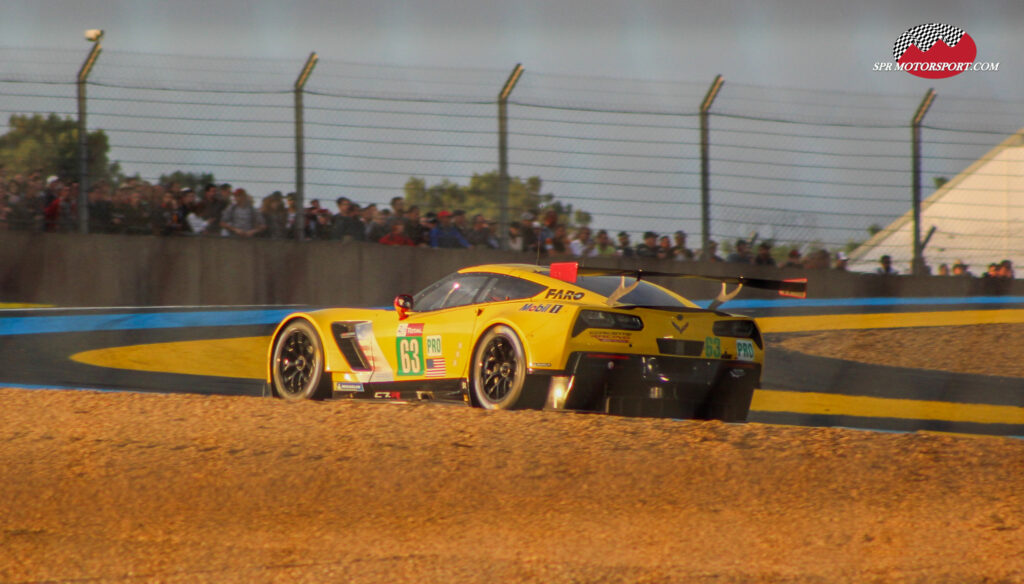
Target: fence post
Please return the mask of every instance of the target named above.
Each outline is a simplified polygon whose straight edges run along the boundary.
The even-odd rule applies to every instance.
[[[101,40],[104,31],[99,30],[93,31],[86,31],[86,38],[93,43],[91,50],[79,71],[77,78],[78,134],[78,153],[79,173],[78,214],[79,232],[84,234],[88,232],[89,213],[88,208],[88,191],[89,187],[88,166],[86,83],[88,77],[102,49]]]
[[[296,214],[294,227],[296,241],[302,241],[305,237],[304,189],[304,121],[303,90],[318,60],[317,52],[311,52],[305,64],[294,85],[295,143],[296,162],[295,167],[295,200]]]
[[[709,135],[708,120],[710,108],[724,81],[723,77],[719,73],[714,80],[700,106],[700,138],[701,160],[701,198],[702,220],[702,253],[700,257],[709,258],[710,254],[709,244],[710,240],[710,197],[709,174]]]
[[[711,148],[709,143],[708,124],[708,114],[711,110],[711,106],[725,81],[719,74],[712,83],[704,100],[700,102],[700,245],[700,257],[710,258],[711,226],[711,167],[709,159]]]
[[[913,219],[913,257],[911,267],[911,273],[915,276],[926,275],[921,234],[921,146],[920,142],[921,134],[920,126],[923,119],[937,94],[932,87],[927,93],[920,104],[912,120],[912,197]]]
[[[511,73],[498,96],[498,118],[499,140],[498,148],[499,158],[499,165],[498,190],[500,211],[499,220],[499,241],[502,249],[508,249],[509,211],[509,184],[507,150],[508,133],[507,120],[507,101],[510,94],[524,70],[522,64],[517,64]]]

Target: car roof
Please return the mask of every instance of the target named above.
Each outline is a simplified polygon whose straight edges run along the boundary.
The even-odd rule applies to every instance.
[[[457,271],[461,273],[493,273],[507,275],[521,278],[551,287],[571,287],[601,297],[606,297],[601,294],[578,285],[574,283],[552,277],[547,273],[551,267],[546,265],[524,264],[488,264],[466,267]],[[691,300],[669,289],[647,280],[643,280],[648,284],[655,286],[667,292],[680,300],[685,304],[697,307]]]

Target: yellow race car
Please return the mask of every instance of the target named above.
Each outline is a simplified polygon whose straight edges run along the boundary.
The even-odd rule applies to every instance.
[[[507,264],[467,267],[438,281],[414,296],[400,295],[389,309],[336,308],[289,314],[276,329],[269,348],[267,382],[274,395],[289,400],[335,398],[405,401],[426,400],[462,403],[489,409],[543,408],[602,412],[624,415],[745,421],[754,389],[759,385],[764,354],[763,339],[753,319],[719,312],[716,306],[735,295],[743,285],[773,289],[788,295],[805,294],[806,282],[723,277],[722,293],[708,310],[644,278],[650,276],[704,276],[585,268],[572,262],[548,266]],[[732,293],[725,294],[728,282],[738,285]]]

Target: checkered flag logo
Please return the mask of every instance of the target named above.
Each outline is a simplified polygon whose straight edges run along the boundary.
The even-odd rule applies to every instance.
[[[923,52],[927,52],[940,38],[949,48],[957,45],[964,34],[963,30],[953,26],[937,23],[930,23],[916,26],[903,33],[896,41],[894,47],[894,59],[898,62],[908,48],[913,45]]]

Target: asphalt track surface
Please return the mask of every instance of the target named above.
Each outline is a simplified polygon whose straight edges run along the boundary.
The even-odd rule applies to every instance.
[[[978,322],[1024,322],[1024,297],[987,297],[958,299],[896,299],[737,301],[729,304],[728,311],[757,316],[767,334],[766,370],[761,389],[755,395],[749,421],[785,425],[846,427],[901,432],[922,430],[1024,437],[1024,379],[973,375],[855,363],[837,358],[817,357],[780,349],[771,341],[780,335],[805,330],[833,330],[847,328],[878,328]],[[8,308],[0,312],[0,387],[57,388],[233,395],[261,395],[265,389],[261,377],[268,337],[279,320],[297,307],[193,307],[84,309]]]

